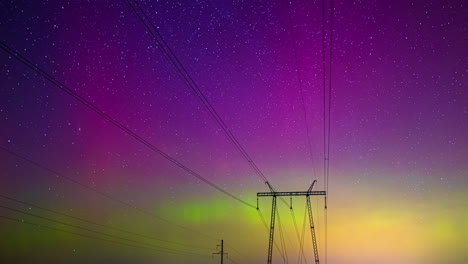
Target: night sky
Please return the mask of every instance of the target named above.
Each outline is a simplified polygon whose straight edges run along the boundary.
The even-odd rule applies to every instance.
[[[462,264],[468,261],[468,29],[468,4],[464,1],[352,1],[334,0],[329,194],[328,215],[328,264]],[[257,211],[208,186],[122,131],[0,49],[0,244],[0,263],[219,263],[212,256],[220,239],[224,239],[231,262],[245,264],[266,262],[268,234]],[[141,6],[232,133],[278,191],[305,191],[314,179],[318,180],[315,190],[324,190],[322,28],[322,1],[244,0],[140,1]],[[0,6],[0,40],[146,140],[200,175],[251,204],[256,205],[256,192],[269,190],[225,136],[124,1],[1,1]],[[306,200],[293,198],[294,219],[288,206],[279,203],[279,209],[289,262],[297,263],[299,247],[294,221],[302,233]],[[325,263],[325,220],[324,199],[313,197],[321,262]],[[114,241],[117,237],[168,249],[139,248],[81,236],[76,233]],[[100,226],[13,201],[5,196],[107,226]],[[271,198],[260,198],[259,207],[266,221],[270,220]],[[308,264],[313,262],[310,233],[306,227],[304,246]],[[329,55],[330,34],[329,1],[326,1],[326,59]],[[138,208],[134,209],[80,186],[77,182]],[[4,150],[11,151],[40,164],[41,168]],[[273,263],[284,263],[275,247]],[[108,226],[147,236],[124,233]],[[307,127],[312,148],[310,156]],[[275,240],[280,245],[279,230]]]

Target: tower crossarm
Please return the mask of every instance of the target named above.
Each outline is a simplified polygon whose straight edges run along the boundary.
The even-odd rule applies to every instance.
[[[317,243],[315,233],[315,228],[313,222],[312,207],[310,201],[310,196],[315,196],[319,195],[323,196],[327,195],[325,191],[312,191],[313,187],[316,182],[315,180],[311,185],[307,191],[278,192],[271,187],[267,181],[267,184],[270,188],[270,192],[257,192],[257,211],[258,209],[258,197],[272,197],[272,203],[271,218],[269,240],[268,255],[267,264],[271,264],[272,262],[273,251],[274,237],[275,219],[276,209],[276,201],[277,197],[286,196],[306,196],[307,208],[308,208],[310,225],[312,237],[312,242],[314,249],[315,263],[319,264],[318,251]]]
[[[294,191],[292,192],[258,192],[257,195],[258,197],[271,196],[304,196],[317,195],[321,195],[325,196],[327,192],[323,191]]]

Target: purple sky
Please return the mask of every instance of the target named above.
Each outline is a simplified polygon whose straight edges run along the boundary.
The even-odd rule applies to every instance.
[[[468,9],[464,1],[334,1],[330,173],[330,228],[329,263],[441,263],[433,256],[450,254],[451,258],[442,263],[462,263],[468,257],[460,245],[465,243],[459,232],[468,231],[467,199],[468,113],[467,67]],[[238,140],[271,182],[280,190],[305,190],[314,178],[323,190],[323,113],[321,1],[139,1],[168,44]],[[257,191],[265,191],[264,185],[228,141],[131,11],[122,1],[48,1],[5,1],[0,12],[1,41],[16,50],[79,94],[156,146],[214,183],[253,204]],[[0,145],[71,177],[180,224],[217,238],[222,237],[240,251],[245,263],[258,263],[266,258],[267,236],[261,222],[234,201],[203,184],[118,129],[2,51],[0,58]],[[0,193],[61,211],[74,212],[85,218],[143,232],[151,231],[165,238],[190,243],[190,236],[167,224],[151,225],[148,219],[102,199],[1,151]],[[0,243],[0,252],[10,252],[5,259],[28,262],[27,254],[44,261],[82,261],[85,257],[91,264],[110,259],[115,263],[133,263],[138,252],[109,257],[121,248],[96,241],[89,245],[78,245],[90,241],[36,230],[0,219],[0,231],[10,230],[11,244]],[[362,224],[365,235],[347,249],[349,235],[341,232],[348,216],[350,223]],[[188,263],[186,258],[144,253],[137,262]],[[290,241],[290,258],[297,256],[294,226],[284,207],[284,217]],[[395,229],[406,233],[410,245],[394,246]],[[305,122],[309,125],[314,163],[310,159]],[[63,255],[53,256],[55,244],[67,245]],[[212,249],[217,241],[201,240],[192,242]],[[6,210],[0,210],[3,216],[26,217]],[[327,18],[326,31],[327,57],[330,32]],[[262,203],[269,220],[269,200]],[[302,201],[297,200],[301,208],[297,217],[302,225]],[[101,254],[94,252],[100,245],[106,248]],[[37,251],[36,243],[50,246]],[[373,236],[382,238],[378,245],[374,245]],[[24,235],[22,229],[32,230],[33,235]],[[288,3],[292,20],[292,32],[288,16]],[[387,224],[387,218],[403,220]],[[403,225],[422,229],[403,230]],[[317,209],[319,218],[323,218],[323,210]],[[246,234],[256,238],[249,243]],[[296,47],[298,60],[293,59]]]

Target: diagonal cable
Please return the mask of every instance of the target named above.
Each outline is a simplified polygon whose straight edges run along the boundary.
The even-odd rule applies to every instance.
[[[71,89],[44,71],[39,67],[8,46],[4,43],[0,41],[0,48],[46,79],[56,86],[56,87],[70,95],[84,105],[96,113],[127,134],[131,136],[144,145],[153,151],[157,153],[180,168],[216,190],[243,204],[252,208],[256,208],[256,207],[222,188],[202,176],[189,168],[177,160],[161,150],[125,126],[96,106],[88,100],[81,96],[72,89]]]

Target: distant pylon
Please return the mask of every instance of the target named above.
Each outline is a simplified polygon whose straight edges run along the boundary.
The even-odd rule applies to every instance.
[[[224,253],[224,242],[225,241],[221,240],[221,244],[219,246],[218,244],[216,248],[217,250],[220,246],[220,251],[216,253],[211,253],[214,255],[220,255],[221,264],[225,263],[224,262],[224,255],[228,255],[228,253]]]

